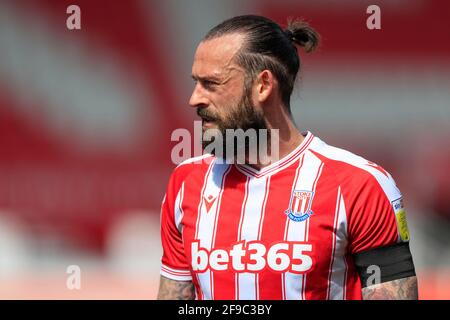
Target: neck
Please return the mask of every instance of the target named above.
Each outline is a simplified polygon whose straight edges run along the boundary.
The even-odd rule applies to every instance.
[[[304,138],[300,131],[295,124],[288,112],[284,106],[281,105],[277,108],[266,108],[273,111],[269,114],[265,114],[266,118],[266,123],[267,129],[278,129],[278,137],[274,137],[279,139],[278,149],[278,153],[274,152],[269,148],[268,157],[263,163],[260,161],[256,164],[251,164],[251,166],[259,170],[277,161],[292,152],[304,139]],[[272,145],[271,141],[268,141],[268,146]]]

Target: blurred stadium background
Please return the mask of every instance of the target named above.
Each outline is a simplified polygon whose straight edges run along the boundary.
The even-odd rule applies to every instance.
[[[0,9],[0,299],[152,299],[156,296],[161,251],[159,239],[159,209],[168,177],[172,169],[170,133],[176,128],[193,128],[194,112],[187,104],[193,84],[189,76],[194,50],[202,36],[214,25],[230,16],[247,13],[263,14],[283,24],[288,16],[305,17],[323,36],[321,51],[309,56],[302,55],[303,68],[293,104],[295,117],[302,129],[308,129],[332,144],[349,149],[381,164],[392,173],[405,196],[412,239],[411,243],[419,279],[421,299],[450,299],[450,2],[434,0],[336,1],[327,0],[229,1],[194,0],[138,1],[75,0],[71,1],[1,1]],[[80,5],[82,30],[71,31],[66,28],[66,8],[72,4]],[[381,6],[381,30],[368,31],[366,9],[371,3]],[[69,290],[66,286],[68,265],[78,265],[81,269],[81,290]]]

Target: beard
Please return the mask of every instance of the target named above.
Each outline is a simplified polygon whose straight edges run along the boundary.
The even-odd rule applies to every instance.
[[[203,120],[214,121],[217,127],[212,130],[203,128],[203,132],[210,130],[216,133],[205,139],[205,134],[202,139],[203,150],[209,145],[215,142],[219,133],[222,138],[222,149],[220,153],[215,149],[211,150],[212,155],[225,159],[227,163],[234,163],[242,149],[245,153],[245,159],[249,158],[250,153],[258,151],[251,147],[260,146],[260,129],[266,129],[265,131],[269,136],[265,136],[267,140],[263,143],[269,144],[270,136],[270,130],[267,130],[267,126],[262,112],[256,110],[251,100],[251,90],[245,86],[244,92],[237,104],[233,105],[224,106],[223,110],[231,110],[225,115],[221,116],[204,108],[198,108],[197,113]],[[244,139],[239,139],[234,135],[228,135],[227,132],[234,131],[240,129],[247,133],[249,129],[256,131],[256,142],[250,138]]]

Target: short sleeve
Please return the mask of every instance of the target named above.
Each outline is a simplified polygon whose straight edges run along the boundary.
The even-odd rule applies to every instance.
[[[361,185],[353,191],[353,201],[349,215],[348,220],[349,250],[351,254],[355,254],[377,248],[392,245],[399,242],[405,242],[409,241],[409,235],[403,203],[403,198],[392,177],[387,172],[374,175],[368,174]]]
[[[182,212],[181,203],[184,189],[182,183],[179,187],[176,185],[175,172],[171,177],[162,203],[161,212],[161,239],[163,250],[162,263],[160,273],[161,275],[170,279],[181,281],[187,281],[192,280],[189,265],[186,258],[181,231],[179,228],[179,223],[183,213]]]

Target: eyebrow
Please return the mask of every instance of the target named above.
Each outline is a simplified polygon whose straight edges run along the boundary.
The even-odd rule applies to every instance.
[[[202,76],[191,75],[192,79],[198,81],[207,81],[220,82],[221,80],[220,78],[213,76],[208,76],[200,77]]]

